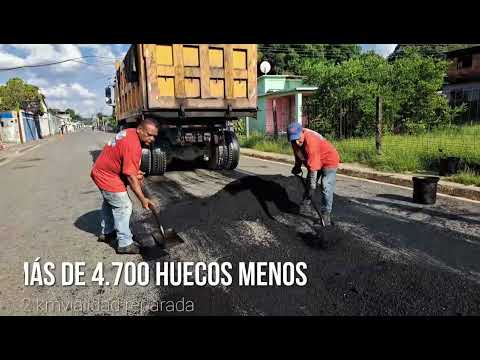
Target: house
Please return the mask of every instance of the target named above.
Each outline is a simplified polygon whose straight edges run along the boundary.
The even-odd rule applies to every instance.
[[[50,114],[48,113],[48,109],[46,104],[45,101],[45,97],[41,94],[40,93],[41,98],[40,102],[38,118],[39,130],[39,134],[41,138],[55,134],[52,131],[50,124]]]
[[[466,121],[480,121],[480,46],[472,47],[451,51],[446,53],[447,60],[450,62],[447,73],[447,82],[444,86],[443,91],[452,105],[460,105],[463,103],[467,103],[467,111],[463,116]]]
[[[272,135],[275,131],[275,122],[277,128],[278,134],[285,134],[289,123],[296,121],[305,125],[306,121],[306,117],[303,112],[302,104],[305,97],[311,96],[317,89],[317,87],[305,85],[303,77],[290,75],[262,75],[257,80],[257,102],[258,110],[256,119],[247,119],[248,129],[250,133],[254,132],[263,134]]]
[[[24,110],[16,111],[9,111],[0,113],[0,139],[7,143],[23,143],[47,137],[59,133],[60,119],[48,112],[48,108],[45,101],[45,96],[41,95],[40,101],[32,101],[24,104]]]
[[[18,123],[18,119],[17,112],[11,111],[5,112],[0,113],[0,141],[7,143],[21,143],[20,130]]]
[[[59,127],[63,125],[65,125],[67,133],[74,132],[75,128],[74,124],[69,113],[65,111],[58,111],[53,115],[58,119],[59,123]]]
[[[2,141],[10,143],[25,143],[30,141],[39,140],[38,121],[34,113],[22,110],[20,111],[9,111],[0,113],[0,125]]]

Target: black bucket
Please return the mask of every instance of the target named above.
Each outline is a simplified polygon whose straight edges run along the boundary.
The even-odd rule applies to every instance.
[[[456,157],[449,157],[445,158],[441,158],[440,161],[440,166],[439,175],[442,176],[446,176],[454,174],[456,174],[458,169],[460,158]]]
[[[413,202],[421,204],[435,204],[436,200],[437,188],[437,184],[439,180],[439,177],[429,176],[423,177],[412,177],[413,183]]]

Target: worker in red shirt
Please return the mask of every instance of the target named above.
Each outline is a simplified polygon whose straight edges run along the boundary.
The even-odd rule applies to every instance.
[[[297,121],[289,125],[287,131],[288,138],[291,143],[295,157],[295,165],[291,172],[296,175],[300,173],[302,164],[308,169],[307,182],[307,189],[304,200],[308,205],[310,203],[318,181],[321,176],[322,192],[322,198],[321,211],[323,220],[327,226],[332,225],[331,218],[331,214],[333,203],[333,195],[335,190],[336,180],[336,171],[340,161],[339,155],[335,147],[318,133],[312,130],[303,128]]]
[[[150,145],[158,134],[158,126],[154,119],[143,119],[137,128],[131,128],[120,131],[113,140],[106,144],[95,163],[91,172],[91,177],[99,189],[103,197],[101,226],[102,230],[99,241],[108,242],[118,239],[117,254],[138,254],[140,250],[138,244],[133,241],[132,235],[129,225],[132,208],[132,203],[129,197],[126,186],[129,185],[145,209],[149,209],[154,203],[144,195],[141,185],[144,173],[140,171],[141,153],[141,144]]]

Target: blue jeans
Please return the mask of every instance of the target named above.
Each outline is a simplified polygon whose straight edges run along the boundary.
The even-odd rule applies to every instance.
[[[326,169],[324,168],[317,172],[308,173],[308,180],[312,189],[316,189],[316,182],[321,178],[322,197],[321,208],[321,212],[324,214],[330,214],[332,210],[333,204],[333,196],[335,191],[336,183],[336,168],[330,168]],[[316,177],[316,179],[312,179],[312,177]]]
[[[336,185],[336,174],[337,168],[331,168],[327,169],[321,169],[322,181],[322,200],[321,213],[331,213],[333,204],[333,196],[335,191]]]
[[[102,219],[101,224],[102,230],[102,234],[109,234],[115,231],[117,232],[118,247],[124,247],[129,245],[133,242],[132,235],[129,224],[132,211],[132,203],[127,192],[109,192],[99,189],[103,197],[102,212]]]

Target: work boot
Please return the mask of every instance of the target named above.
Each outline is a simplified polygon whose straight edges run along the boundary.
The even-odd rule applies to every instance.
[[[114,231],[108,234],[102,234],[98,237],[98,241],[100,242],[109,243],[114,240],[116,239],[116,231]]]
[[[118,247],[117,250],[117,254],[139,254],[140,252],[140,248],[138,244],[134,242],[133,242],[127,246],[123,247]]]

